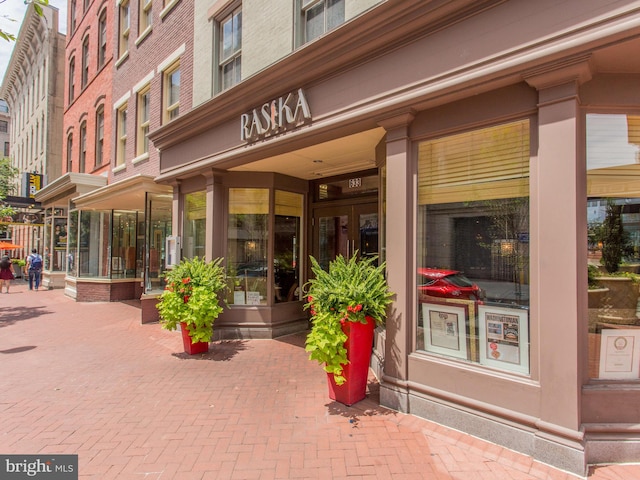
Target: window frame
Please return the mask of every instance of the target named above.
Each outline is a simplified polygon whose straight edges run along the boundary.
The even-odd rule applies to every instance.
[[[138,91],[137,96],[136,141],[136,156],[140,156],[149,153],[149,144],[148,135],[150,127],[150,84],[148,84]]]
[[[89,80],[89,67],[90,57],[89,59],[90,51],[90,40],[89,35],[86,35],[82,43],[82,64],[81,85],[81,89],[85,89],[88,84]]]
[[[105,110],[104,105],[100,105],[96,110],[95,135],[95,168],[96,168],[102,165],[104,160],[104,132]]]
[[[331,0],[299,0],[298,6],[299,18],[299,32],[298,36],[299,46],[304,45],[313,41],[325,34],[333,30],[346,22],[346,14],[343,16],[342,21],[338,24],[329,28],[327,16],[328,2]],[[322,32],[312,38],[307,38],[308,27],[307,16],[308,12],[319,5],[323,5],[323,28]],[[346,0],[337,0],[343,4],[343,9],[346,9]]]
[[[128,102],[125,102],[117,108],[117,113],[116,138],[117,142],[116,161],[116,167],[124,166],[126,161],[127,128]]]
[[[119,32],[118,36],[119,40],[118,49],[118,54],[121,59],[128,51],[128,45],[130,33],[130,0],[122,0],[119,4]]]
[[[86,158],[87,136],[87,124],[86,120],[81,123],[80,128],[79,162],[78,173],[85,173],[86,167]]]
[[[152,27],[153,19],[153,11],[152,6],[153,0],[139,0],[139,31],[138,36],[142,36],[146,31]]]
[[[97,65],[98,70],[103,67],[106,62],[107,48],[107,11],[105,7],[99,15],[98,26]]]
[[[69,173],[73,171],[73,136],[73,132],[70,132],[67,136],[67,140],[66,144],[67,150],[66,160],[67,166],[67,173]]]
[[[241,58],[242,60],[242,4],[238,4],[217,20],[218,31],[217,40],[218,44],[216,50],[218,58],[218,82],[220,91],[226,90],[240,83],[242,79]],[[231,52],[226,56],[224,55],[225,45],[225,25],[231,21]],[[225,67],[232,65],[231,82],[227,84],[226,82]],[[238,38],[238,46],[233,45]],[[235,20],[238,19],[237,26]]]
[[[163,72],[163,124],[168,123],[179,116],[180,98],[180,83],[177,84],[178,87],[177,98],[173,103],[169,103],[172,97],[174,83],[173,80],[173,76],[177,71],[180,76],[180,59],[178,59],[167,67]]]
[[[68,87],[68,105],[72,104],[75,99],[75,55],[69,60]]]

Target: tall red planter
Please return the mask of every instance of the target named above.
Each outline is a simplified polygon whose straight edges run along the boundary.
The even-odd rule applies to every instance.
[[[188,326],[185,322],[181,322],[181,329],[184,349],[189,355],[193,355],[208,352],[209,342],[193,342],[189,334]]]
[[[347,340],[344,345],[347,351],[347,357],[350,363],[344,366],[343,375],[347,381],[341,385],[336,385],[333,374],[327,374],[330,398],[345,405],[350,406],[366,398],[366,391],[370,360],[373,344],[375,321],[372,317],[366,316],[367,324],[356,322],[345,322],[342,326],[343,331],[347,336]]]

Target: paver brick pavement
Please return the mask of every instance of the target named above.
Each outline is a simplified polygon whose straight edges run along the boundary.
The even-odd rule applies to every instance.
[[[181,334],[162,330],[158,324],[141,324],[138,302],[76,303],[59,290],[30,292],[17,281],[8,295],[0,294],[0,454],[79,454],[79,479],[203,480],[208,479],[428,479],[432,480],[569,479],[577,478],[509,450],[413,416],[395,412],[379,406],[379,385],[371,376],[367,399],[349,408],[328,399],[325,373],[306,357],[303,334],[272,340],[247,340],[212,342],[209,353],[192,357],[182,353]],[[640,465],[616,465],[592,468],[591,480],[640,479]]]

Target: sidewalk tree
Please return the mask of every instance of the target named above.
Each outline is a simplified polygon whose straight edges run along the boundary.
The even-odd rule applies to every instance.
[[[8,205],[4,204],[3,199],[15,192],[15,182],[19,174],[19,170],[17,168],[13,167],[9,158],[2,158],[0,161],[0,219],[11,216],[15,213],[15,209]]]

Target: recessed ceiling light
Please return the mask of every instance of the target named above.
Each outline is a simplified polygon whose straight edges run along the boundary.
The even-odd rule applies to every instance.
[[[323,163],[323,160],[320,160],[316,159],[318,160],[313,160],[313,163],[320,164],[318,163]]]

